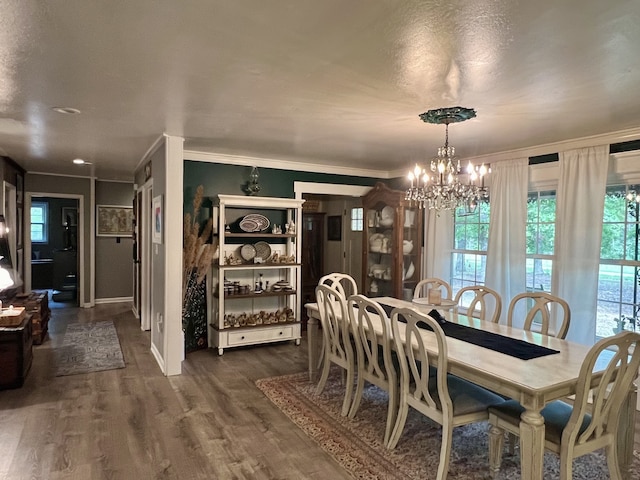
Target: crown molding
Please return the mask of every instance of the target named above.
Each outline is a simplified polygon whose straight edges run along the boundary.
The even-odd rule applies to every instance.
[[[227,154],[206,152],[193,150],[184,150],[184,159],[187,160],[245,166],[257,166],[263,168],[269,168],[285,170],[291,170],[318,173],[324,173],[349,176],[379,178],[386,179],[391,178],[388,171],[384,171],[368,169],[362,169],[314,163],[309,163],[269,158]]]
[[[542,155],[601,145],[607,145],[640,139],[640,128],[635,128],[567,140],[514,150],[472,157],[466,157],[463,159],[475,163],[490,163],[499,161],[510,160],[517,158],[525,158]]]

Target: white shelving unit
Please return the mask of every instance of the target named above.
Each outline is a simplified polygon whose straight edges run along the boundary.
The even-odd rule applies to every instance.
[[[301,238],[302,200],[283,198],[225,195],[218,195],[214,205],[214,223],[219,243],[219,260],[213,267],[209,291],[211,303],[208,333],[210,346],[217,349],[221,356],[226,348],[292,340],[299,346],[301,337],[300,313],[301,309]],[[258,215],[269,219],[269,227],[257,232],[245,232],[239,226],[239,222],[248,215]],[[258,243],[257,251],[269,253],[269,258],[264,258],[250,255]],[[272,229],[274,225],[280,226],[283,233],[273,233]],[[285,224],[295,224],[293,232],[287,232]]]

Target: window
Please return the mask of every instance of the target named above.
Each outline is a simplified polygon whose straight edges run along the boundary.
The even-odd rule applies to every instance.
[[[554,253],[556,206],[556,191],[529,193],[527,204],[526,247],[526,291],[542,291],[551,292],[551,283]]]
[[[363,207],[351,208],[351,231],[363,231]]]
[[[613,335],[623,329],[640,331],[640,264],[639,257],[640,227],[638,221],[640,205],[636,196],[640,191],[640,185],[621,186],[609,186],[606,192],[603,222],[598,287],[596,333],[597,339]]]
[[[451,284],[454,294],[462,287],[473,285],[483,285],[485,281],[486,265],[486,257],[488,244],[490,209],[490,204],[482,201],[474,213],[469,213],[464,207],[456,208],[454,219],[454,246],[452,254],[451,279]]]
[[[47,243],[48,239],[48,204],[45,202],[33,202],[30,210],[31,220],[31,241],[34,243]]]

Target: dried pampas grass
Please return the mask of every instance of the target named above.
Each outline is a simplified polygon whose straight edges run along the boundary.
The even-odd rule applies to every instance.
[[[218,256],[218,244],[215,238],[213,243],[206,243],[211,235],[213,226],[213,220],[209,218],[201,232],[201,227],[197,219],[202,205],[204,191],[204,187],[201,185],[197,187],[193,202],[193,214],[185,213],[183,229],[184,234],[183,247],[183,304],[189,296],[189,289],[191,285],[195,286],[201,284],[210,268],[213,262]],[[195,285],[190,280],[194,274],[197,274]]]

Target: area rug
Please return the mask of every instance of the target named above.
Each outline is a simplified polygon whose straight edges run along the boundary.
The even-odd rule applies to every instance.
[[[332,372],[322,395],[315,396],[315,385],[309,382],[307,372],[258,380],[256,385],[272,402],[323,449],[333,457],[355,479],[415,480],[435,479],[438,465],[441,442],[441,427],[411,408],[401,439],[394,450],[389,450],[382,444],[387,408],[387,393],[374,386],[366,387],[360,408],[353,420],[340,415],[344,391],[338,370]],[[448,479],[460,480],[490,479],[488,464],[488,424],[484,422],[455,428],[454,433]],[[601,480],[610,478],[603,452],[596,452],[582,457],[574,462],[573,479]],[[516,448],[516,454],[511,457],[505,449],[499,479],[520,479],[519,455]],[[543,479],[559,479],[559,458],[550,453],[545,453]],[[640,457],[635,451],[631,479],[640,480]]]
[[[62,346],[55,348],[54,352],[56,364],[56,376],[62,376],[124,368],[125,364],[120,344],[115,327],[112,321],[102,321],[94,323],[77,323],[69,324],[64,335]]]

